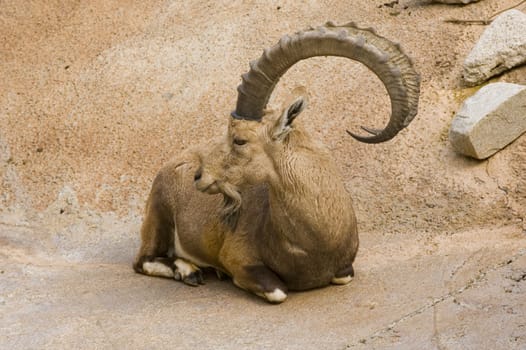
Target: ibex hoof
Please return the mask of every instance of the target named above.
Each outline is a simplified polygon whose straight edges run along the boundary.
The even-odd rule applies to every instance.
[[[345,285],[351,282],[353,278],[352,276],[348,275],[347,276],[339,277],[334,277],[331,281],[332,284],[339,285]]]
[[[175,267],[174,270],[174,278],[181,281],[186,284],[192,286],[198,286],[204,283],[203,275],[201,270],[195,265],[184,260],[180,259],[176,259],[174,262]]]
[[[354,276],[354,270],[352,264],[351,265],[337,272],[335,276],[331,281],[332,284],[339,285],[345,285],[351,282]]]
[[[275,304],[282,303],[287,298],[287,294],[277,287],[274,291],[264,293],[264,298],[269,302]]]

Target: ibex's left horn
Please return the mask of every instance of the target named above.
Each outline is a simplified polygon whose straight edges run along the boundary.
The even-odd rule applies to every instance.
[[[360,136],[350,133],[357,140],[369,143],[377,143],[389,140],[410,123],[416,115],[418,106],[420,80],[409,57],[404,54],[399,45],[377,35],[373,30],[359,28],[353,23],[342,26],[336,26],[328,22],[325,26],[297,33],[291,36],[284,36],[275,46],[265,50],[260,59],[250,62],[250,71],[242,76],[242,83],[238,88],[238,97],[236,109],[232,114],[234,118],[260,121],[263,115],[263,111],[267,104],[271,94],[280,78],[292,65],[301,60],[316,56],[340,56],[359,61],[364,64],[376,74],[386,87],[391,100],[391,117],[385,129],[371,132],[372,136]]]

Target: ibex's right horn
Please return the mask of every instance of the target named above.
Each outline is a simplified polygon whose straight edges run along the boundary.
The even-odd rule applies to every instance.
[[[264,51],[263,55],[257,60],[250,63],[250,71],[242,76],[243,83],[238,87],[238,97],[236,109],[232,114],[235,119],[260,120],[273,90],[282,75],[293,65],[300,60],[316,56],[341,56],[362,62],[376,74],[386,87],[391,100],[391,117],[386,127],[382,130],[365,129],[373,136],[359,136],[349,132],[357,140],[369,143],[377,143],[389,140],[410,123],[417,113],[420,81],[419,76],[415,71],[409,57],[404,54],[399,45],[377,35],[373,30],[358,28],[353,22],[343,26],[336,26],[329,22],[324,26],[317,29],[311,29],[281,38],[278,44]]]

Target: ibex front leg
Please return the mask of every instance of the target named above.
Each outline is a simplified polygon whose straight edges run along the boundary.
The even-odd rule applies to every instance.
[[[225,236],[224,244],[219,256],[221,263],[231,276],[234,284],[240,288],[252,293],[263,298],[270,303],[282,303],[287,297],[287,288],[284,282],[272,270],[265,266],[258,255],[256,247],[254,247],[254,240],[245,232],[236,232]]]

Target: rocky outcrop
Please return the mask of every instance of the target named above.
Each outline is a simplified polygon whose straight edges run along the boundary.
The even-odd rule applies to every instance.
[[[455,150],[462,154],[479,159],[484,159],[492,155],[510,143],[526,131],[526,86],[507,83],[496,83],[485,86],[474,95],[467,99],[453,120],[449,134],[450,141]]]
[[[479,40],[464,62],[463,75],[465,82],[469,85],[478,85],[490,78],[516,66],[526,62],[526,14],[517,10],[510,10],[499,15],[483,33]]]

